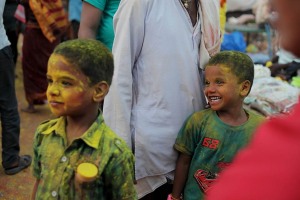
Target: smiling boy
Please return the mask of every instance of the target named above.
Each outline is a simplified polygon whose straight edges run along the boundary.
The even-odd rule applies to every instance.
[[[181,199],[182,192],[184,200],[196,200],[203,199],[205,194],[211,187],[220,172],[230,164],[236,153],[248,143],[252,137],[252,134],[256,128],[265,118],[243,108],[243,100],[250,93],[254,75],[254,68],[252,60],[244,53],[232,51],[223,51],[211,58],[205,68],[205,87],[204,91],[210,105],[210,108],[193,114],[186,120],[179,133],[175,143],[174,148],[180,153],[176,164],[175,177],[172,194],[169,195],[170,199]]]

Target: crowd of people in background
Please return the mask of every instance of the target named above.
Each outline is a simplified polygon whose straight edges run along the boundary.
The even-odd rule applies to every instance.
[[[87,0],[59,0],[55,1],[41,0],[5,0],[0,3],[0,110],[2,132],[2,165],[7,175],[13,175],[32,165],[33,173],[36,180],[32,193],[32,199],[55,197],[59,199],[139,199],[143,200],[258,199],[299,199],[300,195],[297,189],[298,179],[297,168],[300,162],[296,159],[299,153],[299,137],[297,133],[300,128],[296,120],[299,114],[299,104],[287,118],[267,119],[253,111],[244,108],[244,101],[251,89],[254,77],[254,63],[246,53],[235,51],[220,51],[226,20],[226,11],[235,12],[238,5],[231,0]],[[298,60],[300,56],[298,23],[300,19],[297,13],[300,3],[290,0],[252,0],[243,5],[242,11],[248,11],[260,2],[268,5],[276,15],[273,26],[279,32],[281,49],[277,56],[282,61],[288,55],[290,59],[285,69],[293,69],[287,80],[299,72]],[[33,155],[20,155],[20,120],[14,85],[17,58],[20,53],[24,88],[27,105],[19,110],[30,115],[39,113],[37,105],[48,104],[55,117],[37,127],[34,138]],[[283,67],[273,65],[272,74],[282,72]],[[23,34],[22,49],[18,53],[19,34]],[[15,16],[24,14],[25,23]],[[275,185],[277,175],[280,182]]]

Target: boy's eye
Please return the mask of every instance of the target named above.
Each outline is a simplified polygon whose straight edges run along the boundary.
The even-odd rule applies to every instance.
[[[49,84],[53,83],[53,80],[49,78],[47,78],[47,80],[48,84]]]
[[[208,86],[210,83],[207,81],[205,81],[204,84],[206,86]]]
[[[72,86],[72,83],[68,81],[63,81],[60,83],[64,86]]]
[[[225,81],[218,80],[217,79],[216,84],[223,84],[224,82]]]

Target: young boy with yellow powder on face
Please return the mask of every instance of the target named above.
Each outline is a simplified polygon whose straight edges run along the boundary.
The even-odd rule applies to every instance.
[[[204,91],[210,105],[210,108],[193,114],[186,120],[177,137],[174,147],[179,153],[179,155],[176,166],[174,183],[172,192],[169,196],[169,200],[177,200],[181,199],[190,200],[197,200],[204,199],[206,193],[211,187],[220,172],[230,164],[237,152],[249,142],[255,129],[264,119],[264,117],[243,108],[243,100],[250,92],[254,76],[254,66],[250,57],[243,53],[235,51],[224,51],[217,54],[211,58],[205,68],[205,86]]]
[[[105,125],[99,106],[107,93],[111,82],[114,68],[112,55],[104,45],[96,40],[78,39],[64,42],[57,46],[49,59],[47,75],[48,82],[47,97],[51,111],[58,118],[41,123],[36,130],[34,145],[33,173],[37,180],[33,190],[32,199],[82,199],[86,200],[91,199],[126,200],[137,199],[134,187],[134,158],[124,141],[117,136],[110,128]]]

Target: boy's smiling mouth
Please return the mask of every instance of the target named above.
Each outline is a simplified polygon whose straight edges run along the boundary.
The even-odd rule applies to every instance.
[[[208,100],[213,101],[218,101],[222,98],[221,97],[213,96],[208,98],[210,99]]]

